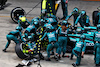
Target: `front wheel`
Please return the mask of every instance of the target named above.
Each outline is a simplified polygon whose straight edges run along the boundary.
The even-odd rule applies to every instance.
[[[99,16],[97,16],[98,12],[99,11],[94,11],[92,15],[93,22],[94,26],[97,26],[99,18]]]

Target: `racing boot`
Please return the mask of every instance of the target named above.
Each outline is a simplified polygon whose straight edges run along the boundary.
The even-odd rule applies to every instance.
[[[61,60],[61,56],[59,54],[58,59]]]
[[[6,49],[1,50],[4,52],[7,52]]]
[[[63,59],[65,57],[69,58],[69,55],[64,56],[66,55],[64,54],[62,55]]]
[[[96,64],[96,67],[100,67],[100,64]]]
[[[53,52],[49,55],[54,55],[54,52]]]
[[[81,58],[84,58],[84,56],[81,56]]]
[[[65,54],[63,54],[62,56],[64,59],[65,55]]]
[[[57,55],[55,55],[54,58],[57,62],[59,59]]]
[[[47,58],[46,61],[51,61],[50,58]]]
[[[43,60],[44,60],[44,57],[41,53],[40,55],[40,59]]]
[[[71,54],[70,60],[73,60],[73,55]]]
[[[72,66],[75,67],[80,66],[77,64],[73,63]]]
[[[4,8],[4,6],[2,6],[1,5],[0,10],[3,10]]]
[[[30,62],[26,65],[28,66],[32,65],[32,62]]]

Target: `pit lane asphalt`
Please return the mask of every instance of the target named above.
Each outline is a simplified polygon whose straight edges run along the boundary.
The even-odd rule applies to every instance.
[[[11,31],[14,30],[17,25],[18,24],[16,24],[11,20],[10,15],[11,10],[16,7],[22,7],[26,12],[27,13],[31,8],[32,10],[32,7],[36,5],[40,0],[8,0],[6,4],[6,5],[5,9],[0,11],[0,67],[14,67],[19,63],[21,63],[21,59],[18,58],[16,54],[14,49],[15,45],[16,44],[12,41],[6,53],[2,52],[2,50],[5,46],[7,41],[6,39],[6,35]],[[72,1],[70,0],[68,6],[68,11],[69,15],[71,13],[73,8],[76,7],[77,7],[81,10],[86,10],[87,14],[88,16],[89,14],[90,20],[91,20],[92,20],[92,12],[95,10],[98,10],[96,9],[100,4],[100,2],[93,2],[87,1],[89,2],[85,1],[84,2],[82,1]],[[41,60],[41,63],[42,67],[72,67],[72,65],[71,65],[74,61],[75,63],[76,58],[75,56],[73,60],[71,60],[68,58],[63,58],[59,61],[58,62],[53,59],[51,60],[53,61],[48,62],[44,60]],[[94,56],[90,54],[85,54],[85,55],[81,62],[81,66],[79,67],[92,67],[96,66],[94,64]],[[32,12],[27,15],[29,21],[31,21],[32,18],[40,15],[40,5],[41,7],[40,3]],[[62,14],[62,10],[60,6],[57,13],[58,18],[59,17],[60,17],[64,16]],[[33,64],[29,67],[36,67],[37,65],[37,63]],[[66,55],[70,55],[70,53],[66,53]],[[72,24],[72,21],[68,21],[71,22]],[[92,21],[91,21],[91,23],[92,25]],[[71,19],[73,19],[72,17]]]

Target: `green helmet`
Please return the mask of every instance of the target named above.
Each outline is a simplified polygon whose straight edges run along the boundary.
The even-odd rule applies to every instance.
[[[43,19],[41,19],[39,25],[42,26],[45,24],[45,20]]]
[[[81,16],[85,16],[86,15],[86,11],[82,10],[81,12]]]
[[[46,18],[46,22],[48,23],[52,23],[57,22],[57,20],[53,18]]]
[[[64,20],[62,21],[62,25],[65,25],[66,26],[68,22]]]
[[[57,28],[58,24],[57,20],[53,18],[46,18],[46,22],[50,24],[55,28]]]
[[[31,22],[32,22],[32,24],[35,22],[39,22],[39,18],[38,17],[34,17],[36,18],[33,18]]]
[[[76,14],[80,11],[79,10],[76,6],[73,10],[73,13]]]
[[[46,28],[46,31],[51,31],[55,28],[50,24],[48,23],[43,26]]]
[[[30,41],[34,40],[34,36],[28,36],[28,40]]]
[[[18,26],[17,25],[16,30],[17,30],[21,31],[22,29],[22,27]]]

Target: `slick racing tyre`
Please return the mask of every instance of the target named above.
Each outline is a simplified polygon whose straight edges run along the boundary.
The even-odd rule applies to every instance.
[[[25,10],[20,7],[17,7],[12,10],[10,16],[11,14],[11,19],[16,23],[17,23],[20,15],[21,15],[25,16],[26,12],[24,11]]]
[[[21,43],[19,45],[18,43],[15,47],[15,51],[18,57],[22,59],[24,59],[28,57],[29,57],[29,55],[25,53],[23,53],[23,48],[24,50],[26,46],[24,45],[26,44]]]
[[[97,17],[98,11],[94,11],[92,15],[93,23],[95,27],[98,23],[99,17],[98,15]]]

